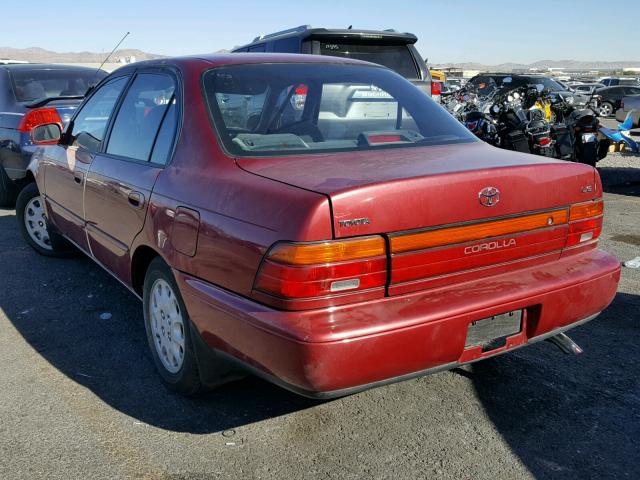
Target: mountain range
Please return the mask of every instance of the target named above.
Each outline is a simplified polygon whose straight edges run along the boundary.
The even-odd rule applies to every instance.
[[[624,68],[640,68],[640,61],[587,61],[565,60],[541,60],[530,64],[518,63],[504,63],[496,65],[488,65],[475,62],[453,63],[443,63],[431,65],[436,68],[456,67],[465,70],[496,71],[503,71],[507,72],[515,70],[523,70],[532,69],[545,70],[550,68],[559,69],[565,69],[570,71],[579,70],[621,70]]]
[[[56,52],[36,47],[22,49],[7,47],[0,47],[0,59],[8,59],[25,61],[37,63],[101,63],[110,52],[103,52],[99,53],[83,51],[84,52]],[[109,60],[116,63],[120,58],[133,57],[138,61],[163,57],[160,55],[149,53],[136,49],[122,49],[114,52]]]

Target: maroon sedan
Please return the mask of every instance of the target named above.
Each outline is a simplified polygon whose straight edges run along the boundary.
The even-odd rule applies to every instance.
[[[148,341],[159,372],[170,388],[188,395],[223,382],[247,370],[306,396],[331,397],[476,361],[548,338],[565,349],[578,349],[562,332],[596,317],[614,298],[620,273],[619,261],[597,248],[603,217],[602,189],[598,174],[592,167],[497,149],[475,139],[466,129],[429,98],[392,70],[363,62],[316,56],[236,54],[156,60],[120,68],[104,80],[82,104],[63,134],[55,123],[33,129],[33,141],[42,145],[29,167],[34,181],[20,194],[17,216],[26,241],[43,255],[65,255],[71,245],[85,253],[142,299]]]

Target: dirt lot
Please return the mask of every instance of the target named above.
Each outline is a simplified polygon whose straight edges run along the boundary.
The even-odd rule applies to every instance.
[[[640,348],[640,271],[624,268],[618,296],[600,317],[570,334],[586,350],[582,356],[566,356],[545,342],[461,369],[377,389],[326,403],[305,400],[255,378],[248,378],[196,399],[185,399],[167,392],[159,382],[147,351],[139,302],[87,258],[64,260],[42,258],[29,249],[18,236],[14,210],[0,210],[0,365],[0,479],[75,478],[107,479],[126,478],[180,479],[239,478],[452,478],[457,479],[640,478]],[[624,261],[640,255],[640,157],[612,155],[599,168],[606,185],[606,220],[601,245]],[[110,319],[99,318],[108,311]]]

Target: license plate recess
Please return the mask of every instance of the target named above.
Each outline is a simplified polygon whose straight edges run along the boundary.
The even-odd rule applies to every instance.
[[[506,344],[506,338],[521,331],[523,314],[522,310],[515,310],[472,322],[469,325],[465,344],[465,348],[481,346],[483,351],[487,351],[502,347]]]

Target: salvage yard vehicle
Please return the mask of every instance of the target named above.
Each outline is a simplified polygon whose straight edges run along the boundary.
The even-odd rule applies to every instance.
[[[611,86],[597,89],[595,93],[601,98],[601,102],[599,112],[603,117],[607,117],[613,115],[617,110],[621,108],[623,97],[630,95],[640,95],[640,86]]]
[[[313,28],[309,25],[300,26],[256,37],[251,43],[235,48],[232,52],[267,53],[295,53],[324,55],[358,59],[386,66],[409,80],[426,93],[439,101],[444,77],[440,79],[433,78],[429,69],[415,47],[418,38],[412,33],[402,33],[391,29],[383,30],[339,29]]]
[[[67,123],[89,87],[103,79],[108,73],[94,68],[43,64],[23,64],[9,64],[0,66],[0,206],[13,204],[20,190],[28,181],[26,169],[35,147],[31,141],[31,131],[34,125],[46,119],[48,123],[59,123],[62,127]]]
[[[158,372],[169,388],[187,395],[224,382],[247,370],[298,393],[312,397],[329,398],[470,363],[549,338],[565,351],[580,351],[563,332],[594,318],[614,299],[621,263],[597,247],[603,219],[602,188],[597,170],[584,165],[497,149],[480,141],[436,103],[390,69],[357,60],[308,55],[232,54],[152,60],[124,66],[107,77],[85,100],[62,135],[58,123],[38,125],[33,137],[45,143],[34,155],[29,169],[35,180],[20,193],[16,217],[26,242],[43,255],[62,255],[73,245],[96,261],[141,299],[149,346]],[[247,114],[224,108],[238,96],[246,100]]]

